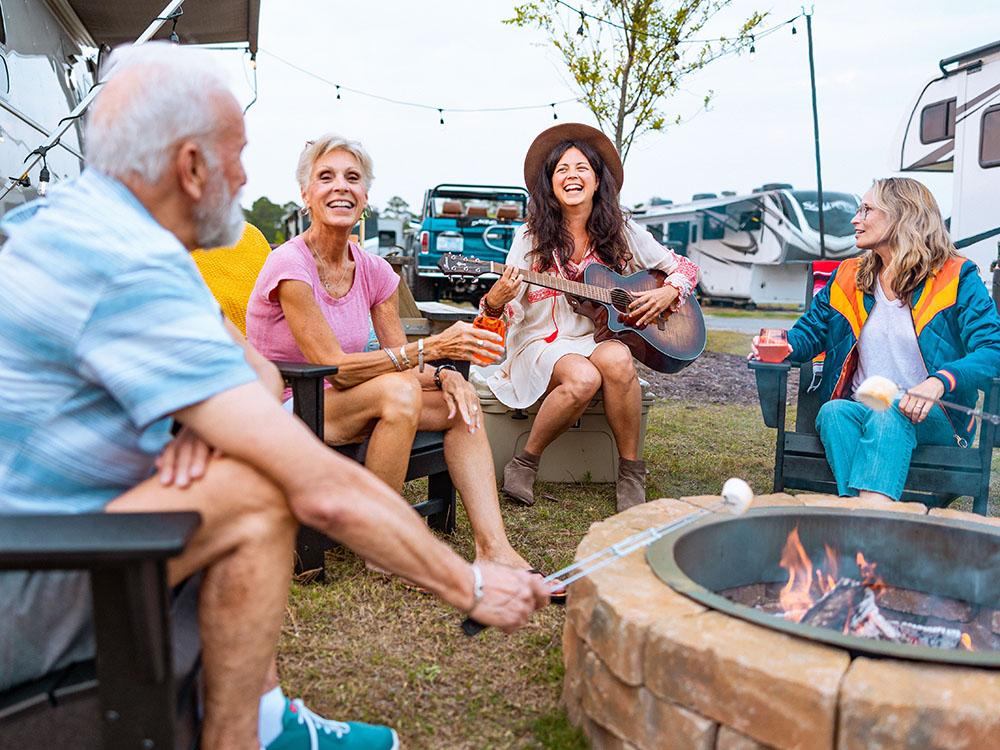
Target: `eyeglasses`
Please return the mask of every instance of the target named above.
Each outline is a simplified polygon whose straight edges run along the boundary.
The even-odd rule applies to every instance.
[[[857,210],[855,215],[860,217],[863,220],[867,219],[868,215],[874,208],[868,204],[862,203]]]

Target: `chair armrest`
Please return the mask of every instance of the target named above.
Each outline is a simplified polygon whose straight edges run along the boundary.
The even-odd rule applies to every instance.
[[[0,569],[13,570],[63,569],[91,569],[137,561],[158,561],[179,555],[201,523],[200,515],[195,512],[171,512],[167,513],[101,513],[34,515],[4,515],[0,524]]]
[[[292,389],[294,412],[321,441],[324,436],[324,379],[337,373],[339,369],[337,366],[279,361],[273,362]]]
[[[767,363],[756,360],[749,360],[748,368],[754,371],[763,420],[767,427],[781,428],[784,424],[784,414],[786,409],[787,387],[787,377],[792,365],[788,361],[777,363]]]
[[[272,361],[284,378],[288,379],[297,378],[320,378],[330,376],[335,374],[339,371],[337,366],[324,365],[309,363],[302,363],[282,361]]]

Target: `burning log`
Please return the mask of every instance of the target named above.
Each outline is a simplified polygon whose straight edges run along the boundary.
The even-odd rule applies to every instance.
[[[857,609],[863,599],[872,593],[858,581],[845,578],[840,578],[832,589],[821,597],[803,616],[800,623],[843,631],[850,617]]]
[[[938,626],[929,626],[907,621],[891,620],[884,616],[876,603],[874,594],[870,589],[864,588],[864,593],[856,612],[850,620],[848,632],[852,635],[903,644],[928,646],[937,648],[954,649],[960,646],[962,638],[962,630]]]

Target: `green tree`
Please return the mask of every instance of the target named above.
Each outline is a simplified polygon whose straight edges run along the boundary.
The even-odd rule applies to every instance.
[[[283,224],[283,218],[289,211],[298,209],[298,205],[291,201],[283,205],[275,204],[266,197],[262,196],[255,200],[250,209],[243,209],[246,221],[258,227],[270,243],[277,244],[286,241]]]
[[[560,0],[536,0],[515,5],[515,16],[504,22],[522,27],[542,27],[559,53],[581,93],[581,99],[593,113],[599,126],[614,142],[624,162],[635,138],[645,132],[663,130],[669,123],[681,123],[681,115],[668,116],[664,108],[665,101],[678,91],[684,79],[722,55],[753,46],[753,32],[768,14],[755,12],[729,37],[705,39],[705,26],[718,12],[730,4],[732,0],[678,0],[667,7],[659,0],[601,0],[591,3],[588,15],[573,17]],[[710,90],[703,99],[706,107],[713,94]]]
[[[392,196],[388,201],[381,215],[387,218],[393,218],[400,219],[404,225],[404,229],[408,225],[412,218],[412,214],[408,202],[400,196]]]

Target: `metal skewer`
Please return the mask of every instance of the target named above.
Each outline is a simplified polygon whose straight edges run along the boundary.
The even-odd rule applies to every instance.
[[[978,408],[974,408],[943,399],[922,395],[903,388],[889,379],[882,376],[875,375],[865,379],[855,392],[855,397],[862,403],[877,411],[885,411],[889,409],[896,395],[907,395],[941,405],[987,421],[995,425],[1000,425],[1000,415],[987,412]],[[891,398],[887,398],[890,391],[894,391]]]
[[[724,487],[722,499],[683,518],[658,526],[648,528],[587,556],[547,576],[543,580],[553,591],[564,588],[637,550],[648,546],[669,533],[693,523],[706,516],[725,511],[734,515],[741,515],[748,509],[753,497],[749,487],[741,480],[737,480],[745,489],[729,484],[735,480],[728,480]],[[462,630],[468,636],[475,636],[488,627],[468,616],[462,623]]]

